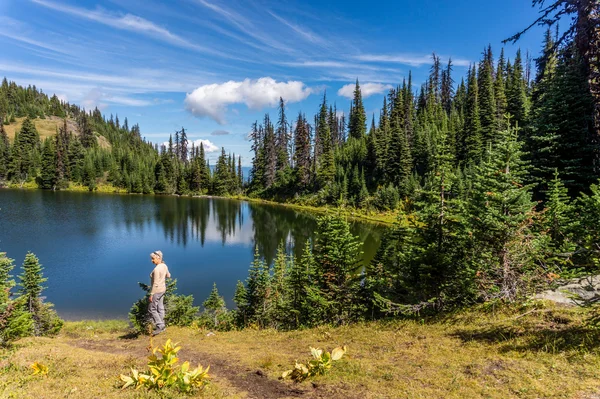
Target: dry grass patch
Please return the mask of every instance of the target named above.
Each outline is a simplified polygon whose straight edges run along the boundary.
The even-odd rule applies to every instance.
[[[210,366],[215,382],[205,397],[264,397],[399,398],[568,398],[589,399],[600,393],[600,340],[598,332],[587,327],[584,322],[586,315],[582,310],[535,305],[539,307],[488,312],[481,310],[467,312],[428,322],[408,321],[374,322],[341,327],[323,327],[299,331],[248,330],[227,332],[207,336],[207,331],[190,328],[169,328],[166,333],[154,339],[154,345],[159,345],[169,338],[182,344],[181,359]],[[2,354],[0,384],[2,392],[18,397],[106,397],[154,397],[147,393],[119,392],[117,377],[131,366],[142,367],[149,338],[131,336],[125,322],[80,322],[67,324],[57,339],[31,339],[20,341],[15,348]],[[345,345],[349,348],[347,354],[335,363],[328,374],[300,384],[277,382],[282,372],[290,368],[296,359],[302,362],[310,358],[309,345],[328,350]],[[28,367],[34,360],[50,366],[48,378],[32,377]]]
[[[45,119],[36,118],[33,121],[42,141],[56,134],[59,128],[63,126],[63,119],[55,116],[50,116]],[[4,126],[10,141],[13,141],[16,134],[21,128],[25,117],[16,118],[16,121]],[[67,130],[79,136],[79,131],[76,122],[71,119],[67,119]],[[101,148],[110,149],[111,146],[108,140],[103,136],[96,134],[98,144]]]

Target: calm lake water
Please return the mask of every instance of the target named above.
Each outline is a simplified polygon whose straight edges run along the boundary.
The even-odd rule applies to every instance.
[[[183,294],[193,294],[197,305],[207,298],[214,281],[230,307],[237,280],[246,280],[255,245],[268,262],[273,260],[279,243],[285,240],[288,252],[300,254],[306,241],[314,235],[317,216],[279,206],[224,199],[98,194],[0,189],[0,250],[15,260],[14,275],[20,274],[20,267],[28,250],[40,257],[47,280],[44,294],[62,317],[70,320],[85,319],[126,318],[132,303],[144,294],[136,282],[149,282],[149,274],[153,267],[148,256],[153,250],[161,249],[172,274],[178,281],[178,291]],[[364,261],[369,261],[375,254],[385,227],[375,224],[352,222],[352,231],[363,243]]]

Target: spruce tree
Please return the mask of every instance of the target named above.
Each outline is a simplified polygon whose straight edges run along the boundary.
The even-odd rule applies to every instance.
[[[477,255],[473,260],[473,266],[477,271],[480,288],[480,296],[485,299],[498,299],[512,301],[524,295],[539,278],[533,251],[538,244],[539,238],[532,229],[533,220],[535,213],[534,204],[531,200],[531,187],[524,184],[525,171],[523,159],[522,145],[517,138],[517,131],[514,127],[499,133],[501,138],[497,145],[489,147],[481,164],[476,167],[472,176],[472,197],[469,202],[468,211]]]
[[[507,78],[507,88],[506,92],[507,100],[507,112],[513,117],[511,121],[520,127],[524,127],[528,116],[528,108],[527,85],[525,80],[520,48],[516,53],[516,57],[510,74]]]
[[[324,311],[327,320],[336,323],[340,323],[361,318],[363,310],[358,299],[360,287],[359,277],[355,271],[362,254],[356,237],[351,234],[348,223],[339,216],[324,216],[317,219],[317,236],[314,250],[317,279],[320,289],[327,304]]]
[[[479,63],[478,82],[478,92],[479,112],[482,136],[482,143],[484,144],[495,141],[495,136],[498,129],[497,120],[497,105],[494,94],[494,66],[491,45],[484,52],[484,59]]]
[[[223,314],[227,311],[224,298],[220,295],[217,288],[216,283],[213,283],[213,287],[209,296],[203,303],[203,306],[213,320],[214,324],[214,327],[217,327],[219,323],[219,316]]]
[[[0,120],[0,181],[6,178],[8,174],[9,170],[10,158],[10,145],[7,134],[4,128],[4,124]]]
[[[28,252],[23,263],[22,268],[23,273],[19,277],[20,280],[19,285],[20,286],[19,293],[23,298],[24,309],[32,315],[34,333],[36,336],[43,335],[52,335],[58,333],[62,327],[63,321],[58,317],[53,309],[51,303],[44,303],[40,295],[45,288],[42,284],[46,282],[47,278],[43,277],[43,268],[38,259],[33,253]]]
[[[30,118],[26,118],[23,123],[18,133],[16,134],[12,148],[12,159],[11,176],[21,182],[36,176],[36,154],[39,150],[40,144],[39,134],[35,126]]]
[[[494,93],[496,104],[496,112],[497,126],[498,130],[502,130],[506,129],[506,117],[505,117],[508,105],[507,103],[505,83],[505,66],[504,49],[503,47],[498,61],[494,83]]]
[[[537,181],[541,183],[540,191],[545,190],[545,182],[551,180],[556,168],[574,197],[580,192],[586,190],[597,178],[594,168],[594,160],[598,145],[592,132],[593,104],[581,59],[578,55],[575,48],[572,46],[563,50],[560,54],[555,69],[551,57],[545,65],[546,73],[539,80],[535,93],[533,108],[533,126],[529,129],[528,144],[532,166],[532,174]]]
[[[238,326],[243,327],[247,326],[249,311],[249,307],[248,294],[245,286],[242,282],[238,280],[235,291],[233,300],[237,307],[236,314],[236,321]]]
[[[462,157],[468,164],[476,163],[481,157],[483,147],[481,123],[479,107],[478,91],[478,87],[475,66],[473,66],[469,72],[466,103],[464,132],[463,137],[464,137]]]
[[[317,179],[320,187],[324,187],[333,181],[335,172],[334,155],[333,147],[331,141],[329,126],[327,122],[327,111],[326,96],[324,95],[319,114],[317,128],[317,134],[321,148],[321,152],[318,161]],[[317,160],[315,156],[315,163]]]
[[[292,327],[297,328],[304,326],[308,326],[324,321],[319,318],[320,296],[320,292],[315,280],[315,262],[312,250],[312,244],[309,239],[305,244],[301,257],[293,262],[287,278],[287,285],[289,292],[290,312],[293,317]]]
[[[53,189],[56,187],[57,181],[56,154],[54,144],[54,139],[48,138],[44,141],[44,145],[42,153],[42,165],[41,171],[40,182],[39,186],[43,189]]]
[[[311,157],[311,145],[310,128],[303,114],[299,112],[296,124],[294,138],[294,165],[297,183],[301,191],[306,189],[310,181]]]
[[[257,323],[262,326],[266,325],[268,321],[267,317],[270,310],[269,293],[269,266],[260,257],[257,246],[255,250],[254,259],[249,270],[249,274],[246,284],[248,307],[248,321]]]
[[[224,148],[222,148],[222,152],[217,161],[215,172],[215,177],[213,189],[214,193],[221,196],[229,194],[228,190],[230,185],[230,169],[228,165],[227,156],[225,152]]]
[[[366,115],[364,107],[362,100],[362,96],[360,86],[357,78],[354,92],[354,96],[352,102],[350,117],[349,122],[349,135],[351,138],[360,139],[364,137],[366,133]]]
[[[276,167],[278,171],[282,170],[289,166],[289,155],[288,151],[289,143],[289,138],[287,117],[285,111],[285,104],[282,98],[280,96],[279,107],[279,116],[277,124],[276,140],[277,154],[277,165]]]
[[[16,285],[10,273],[14,268],[14,261],[6,256],[6,252],[0,252],[0,344],[4,345],[9,341],[30,335],[33,331],[33,320],[30,313],[26,311],[24,306],[25,298],[21,297],[12,300],[10,290]]]

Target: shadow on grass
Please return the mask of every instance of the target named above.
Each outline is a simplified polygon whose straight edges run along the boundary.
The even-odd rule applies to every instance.
[[[131,330],[118,337],[118,339],[123,340],[134,340],[138,338],[141,334],[141,333],[135,330]]]
[[[500,352],[508,352],[513,351],[524,352],[528,351],[549,353],[572,352],[587,353],[593,351],[597,351],[600,346],[600,331],[588,327],[579,323],[575,324],[533,323],[515,323],[511,324],[494,325],[485,327],[468,329],[460,329],[449,335],[460,339],[464,342],[471,342],[475,341],[499,345]]]

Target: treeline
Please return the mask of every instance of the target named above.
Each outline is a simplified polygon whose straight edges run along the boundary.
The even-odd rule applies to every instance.
[[[591,195],[584,194],[575,201],[570,201],[565,187],[558,178],[552,179],[545,208],[538,212],[531,200],[530,187],[521,183],[523,162],[519,159],[519,145],[514,130],[510,130],[477,169],[478,175],[470,196],[453,198],[445,195],[454,187],[451,165],[441,156],[439,160],[440,170],[411,213],[405,214],[386,236],[376,256],[370,264],[363,268],[359,239],[351,234],[348,222],[342,217],[330,215],[318,218],[314,241],[308,241],[297,255],[289,254],[283,240],[272,263],[266,260],[257,247],[245,282],[238,281],[234,297],[236,309],[228,310],[215,285],[200,314],[192,296],[176,295],[174,282],[170,282],[167,294],[167,317],[169,325],[193,325],[213,329],[228,330],[248,327],[287,330],[325,325],[337,325],[396,316],[420,317],[485,302],[499,305],[523,300],[540,289],[550,287],[557,279],[597,272],[600,261],[600,187],[593,185]],[[147,296],[134,304],[129,317],[141,333],[147,331],[146,312],[148,301]]]
[[[559,46],[549,30],[545,38],[543,53],[536,61],[537,73],[531,78],[531,65],[524,62],[520,49],[513,60],[506,58],[503,49],[495,62],[491,47],[484,49],[482,60],[469,68],[467,76],[455,84],[451,59],[445,67],[434,53],[429,78],[417,94],[413,93],[411,76],[385,96],[379,116],[371,116],[369,129],[358,80],[354,93],[347,124],[325,97],[312,123],[301,112],[291,124],[286,114],[284,103],[280,102],[278,118],[274,124],[267,114],[263,121],[252,126],[254,157],[249,194],[262,197],[304,202],[313,205],[331,204],[384,210],[396,208],[399,202],[414,203],[439,166],[439,158],[442,154],[464,188],[471,186],[475,170],[489,154],[491,148],[501,143],[505,138],[507,129],[518,129],[518,141],[523,147],[523,160],[528,163],[523,169],[523,182],[531,185],[534,200],[545,200],[549,182],[557,172],[572,198],[589,191],[590,185],[598,182],[600,146],[598,132],[594,127],[594,99],[591,93],[588,67],[574,42]]]
[[[202,144],[198,147],[189,145],[185,128],[175,134],[175,142],[171,137],[167,146],[158,146],[143,139],[137,124],[130,127],[127,118],[121,123],[118,116],[105,118],[97,108],[89,112],[75,105],[60,101],[55,95],[50,98],[35,87],[24,88],[4,79],[0,88],[0,118],[3,122],[0,126],[0,182],[7,181],[19,185],[33,181],[42,189],[65,189],[72,183],[83,185],[94,191],[99,184],[108,184],[131,193],[204,194],[208,193],[218,195],[237,194],[242,190],[243,177],[240,158],[222,151],[214,169],[210,167]],[[63,118],[55,134],[42,141],[35,125],[36,118],[46,119],[50,117]],[[17,122],[17,118],[22,118],[22,126],[16,133],[12,144],[4,127]]]

